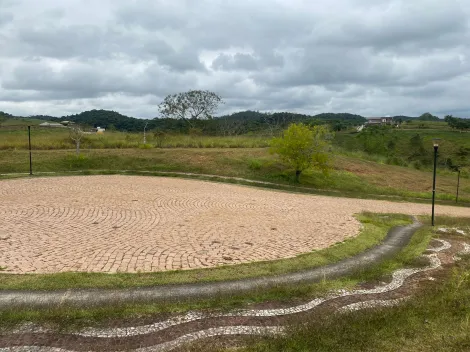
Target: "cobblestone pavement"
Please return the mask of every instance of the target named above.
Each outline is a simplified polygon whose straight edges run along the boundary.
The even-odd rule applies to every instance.
[[[326,247],[358,233],[360,225],[352,215],[363,211],[404,213],[415,215],[430,213],[430,205],[294,194],[234,185],[172,178],[116,175],[110,176],[83,176],[5,180],[0,182],[0,267],[6,267],[5,273],[46,273],[70,271],[105,272],[141,272],[211,267],[219,265],[283,258]],[[467,217],[470,212],[469,208],[437,206],[436,213]]]

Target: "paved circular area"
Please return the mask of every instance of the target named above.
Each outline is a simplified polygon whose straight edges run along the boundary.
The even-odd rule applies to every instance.
[[[352,216],[362,211],[406,213],[416,215],[430,213],[430,205],[293,194],[234,185],[170,178],[134,176],[78,176],[8,180],[0,181],[0,267],[6,267],[6,273],[46,273],[70,271],[109,272],[138,272],[196,268],[288,257],[328,246],[357,234],[361,225]],[[437,213],[458,216],[470,216],[469,208],[436,206]]]

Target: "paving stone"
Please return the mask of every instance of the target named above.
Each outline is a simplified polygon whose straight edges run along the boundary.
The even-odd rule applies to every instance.
[[[428,205],[295,194],[234,185],[171,178],[107,175],[3,180],[0,185],[0,266],[10,273],[47,273],[72,271],[89,272],[142,272],[209,267],[291,257],[316,249],[325,248],[358,234],[361,225],[352,215],[364,211],[406,213],[416,215],[429,213]],[[437,213],[465,216],[467,208],[436,206]]]

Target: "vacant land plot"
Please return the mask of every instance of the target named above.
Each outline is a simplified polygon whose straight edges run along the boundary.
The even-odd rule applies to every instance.
[[[360,224],[352,215],[364,211],[415,214],[429,214],[429,205],[302,195],[264,190],[234,185],[166,178],[127,176],[84,176],[6,180],[0,182],[0,219],[0,265],[7,273],[46,273],[70,271],[105,272],[118,272],[158,271],[197,268],[287,257],[326,247],[358,233]],[[468,208],[437,206],[437,213],[457,216],[468,216]]]

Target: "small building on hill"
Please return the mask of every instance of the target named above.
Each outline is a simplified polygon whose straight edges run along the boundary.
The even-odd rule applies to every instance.
[[[393,125],[394,123],[393,118],[391,117],[376,117],[372,118],[368,118],[366,124],[367,125]]]

